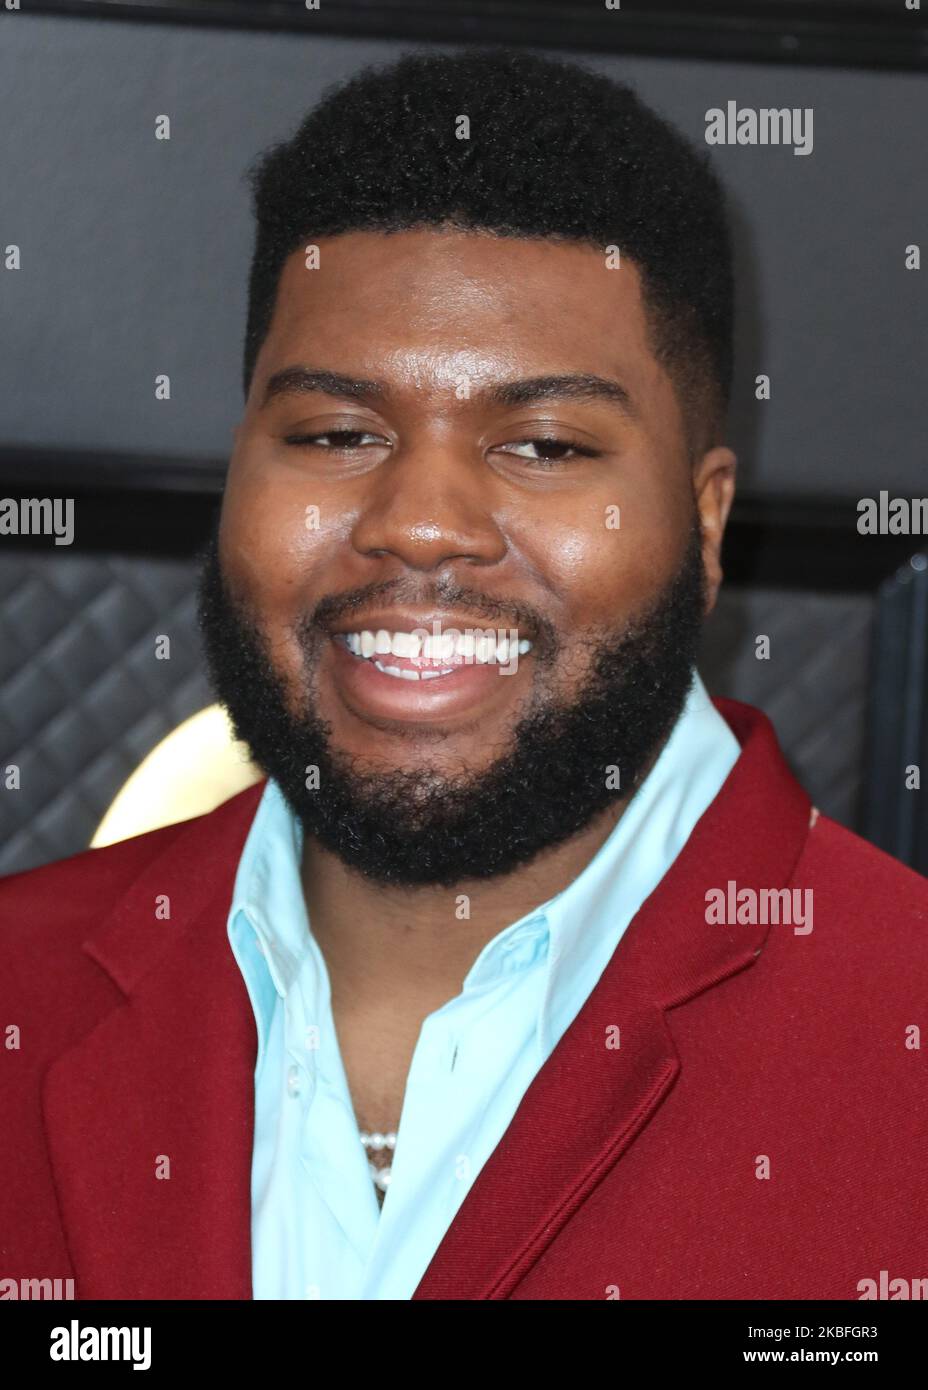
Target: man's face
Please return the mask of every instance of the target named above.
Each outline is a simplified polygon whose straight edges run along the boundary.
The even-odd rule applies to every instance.
[[[232,715],[273,776],[274,737],[292,742],[310,719],[316,737],[298,752],[330,754],[330,791],[356,792],[354,812],[372,809],[371,832],[389,812],[397,835],[427,835],[429,822],[461,837],[468,811],[487,811],[481,796],[525,735],[536,756],[521,780],[533,780],[562,715],[598,693],[603,709],[639,726],[627,749],[619,728],[608,739],[625,789],[645,760],[642,740],[665,737],[688,683],[694,651],[693,622],[715,600],[721,534],[731,495],[732,456],[717,449],[692,465],[675,388],[652,352],[636,268],[608,269],[603,254],[584,246],[442,230],[352,234],[320,239],[320,269],[306,269],[302,250],[287,261],[232,456],[219,533],[219,561],[229,603],[261,644],[267,666],[249,700],[274,693],[289,724],[261,742],[259,711],[240,700]],[[447,631],[514,637],[521,645],[495,661],[476,661],[470,652],[428,663],[379,650],[370,658],[352,651],[345,634]],[[296,367],[339,376],[312,389],[267,390],[282,371]],[[522,861],[558,836],[539,831],[522,838]],[[235,704],[231,670],[219,674],[220,696]],[[349,860],[352,848],[329,829],[321,836]],[[357,866],[377,876],[375,856],[357,851]],[[587,818],[608,799],[586,793]],[[599,392],[584,389],[580,378],[598,378]],[[419,674],[390,675],[377,664]],[[643,679],[642,660],[656,680]]]

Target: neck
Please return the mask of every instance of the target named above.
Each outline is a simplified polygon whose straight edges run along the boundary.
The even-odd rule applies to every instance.
[[[377,885],[350,868],[308,834],[305,839],[302,862],[303,889],[313,933],[326,960],[334,999],[350,999],[355,1010],[389,1001],[395,1009],[413,1009],[423,1016],[459,994],[465,977],[484,945],[503,929],[568,886],[588,864],[614,828],[628,804],[628,797],[619,799],[569,840],[539,855],[529,864],[493,879],[463,880],[454,887]],[[462,914],[461,895],[466,895],[468,917]]]

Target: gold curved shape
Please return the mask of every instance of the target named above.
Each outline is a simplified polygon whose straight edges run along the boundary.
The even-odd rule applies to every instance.
[[[210,811],[236,793],[259,780],[263,774],[250,760],[246,746],[236,741],[226,711],[216,703],[191,716],[169,733],[141,762],[117,794],[93,836],[91,847],[100,847]]]

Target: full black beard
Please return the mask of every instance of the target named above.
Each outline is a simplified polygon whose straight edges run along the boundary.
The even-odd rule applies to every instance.
[[[679,717],[692,681],[704,611],[705,583],[698,520],[677,574],[645,615],[608,634],[592,648],[589,670],[577,695],[566,705],[535,697],[514,729],[511,749],[480,773],[449,775],[433,769],[370,771],[330,745],[331,725],[315,713],[314,661],[324,639],[315,614],[298,626],[307,672],[304,706],[297,716],[289,711],[285,686],[268,655],[263,635],[245,604],[231,598],[223,581],[215,534],[204,552],[199,581],[199,615],[212,682],[240,740],[247,744],[256,763],[276,782],[307,833],[370,881],[385,885],[453,885],[509,872],[584,829],[599,812],[636,789]],[[318,790],[306,789],[306,768],[318,767]],[[621,788],[607,787],[608,768],[619,767]],[[556,636],[539,656],[553,662]]]

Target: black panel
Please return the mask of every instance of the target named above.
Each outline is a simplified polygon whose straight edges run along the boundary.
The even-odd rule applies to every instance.
[[[621,6],[609,10],[603,0],[440,0],[322,0],[318,10],[307,10],[302,0],[80,0],[31,0],[29,11],[130,19],[298,31],[362,38],[465,43],[508,43],[593,51],[807,64],[916,69],[926,66],[928,39],[922,13],[906,9],[902,0],[754,0],[720,4],[712,0],[621,0]]]
[[[928,816],[925,805],[925,792],[915,785],[907,786],[907,778],[915,781],[908,769],[917,769],[920,778],[928,769],[928,552],[921,552],[881,586],[877,602],[876,627],[872,649],[871,693],[867,769],[868,800],[861,833],[899,859],[928,873]]]

